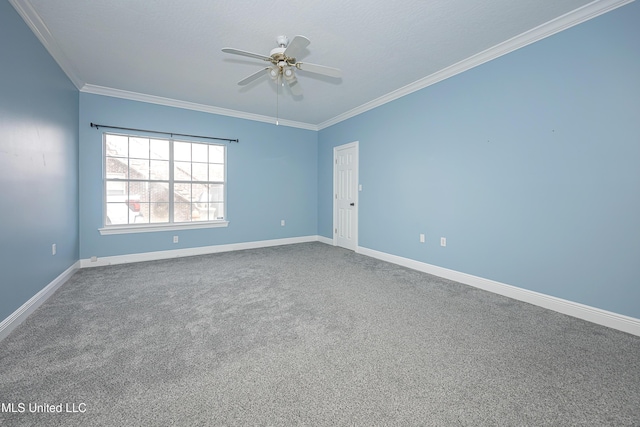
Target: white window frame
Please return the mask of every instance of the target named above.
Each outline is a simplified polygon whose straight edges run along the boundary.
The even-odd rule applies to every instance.
[[[98,229],[101,235],[137,233],[165,231],[178,231],[188,229],[195,229],[227,227],[229,223],[227,216],[227,172],[228,168],[227,159],[227,149],[226,145],[185,139],[165,138],[147,137],[149,136],[134,134],[125,134],[109,132],[104,132],[102,140],[102,166],[103,170],[102,177],[102,227]],[[165,140],[169,142],[169,213],[169,223],[150,223],[106,225],[107,213],[107,169],[106,140],[107,135],[114,135],[137,138],[146,138],[160,140]],[[174,142],[194,143],[220,146],[224,148],[224,179],[222,183],[224,186],[223,204],[224,210],[223,220],[217,220],[182,222],[174,222],[173,213],[174,202],[173,191],[175,182],[174,177],[174,154],[173,152]],[[122,183],[128,183],[132,180],[129,178]],[[150,179],[141,181],[153,182],[155,181]],[[186,181],[177,181],[177,183],[182,183]]]

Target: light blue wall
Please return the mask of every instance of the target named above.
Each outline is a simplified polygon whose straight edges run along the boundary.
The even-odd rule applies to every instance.
[[[303,130],[78,92],[8,2],[0,2],[0,221],[0,319],[4,319],[78,259],[310,235],[332,236],[332,147],[360,140],[360,245],[640,318],[640,166],[640,83],[640,6],[637,2],[319,132]],[[100,236],[102,188],[101,132],[89,127],[89,122],[239,138],[241,143],[228,145],[229,228]],[[427,243],[418,243],[418,233],[427,233]],[[439,247],[440,236],[448,237],[448,247]],[[58,245],[58,255],[51,256],[51,243]],[[180,235],[180,244],[170,242],[174,234]]]
[[[175,108],[84,93],[80,93],[80,258],[85,259],[94,256],[100,257],[234,243],[313,235],[317,234],[317,132]],[[217,228],[101,236],[98,231],[102,224],[102,131],[90,127],[91,122],[100,124],[190,134],[234,138],[238,138],[241,143],[227,143],[227,201],[227,216],[230,223],[227,228]],[[174,235],[179,235],[179,244],[171,243]],[[280,219],[286,220],[285,228],[280,225]]]
[[[78,91],[7,1],[0,1],[0,234],[0,321],[8,316],[78,260]],[[51,247],[52,243],[57,243],[57,255],[52,256]]]
[[[640,3],[636,2],[319,132],[319,235],[332,237],[332,147],[356,140],[360,142],[360,180],[359,245],[639,318],[640,302]],[[427,242],[420,245],[418,235],[426,232]],[[441,235],[447,238],[447,248],[438,245]]]

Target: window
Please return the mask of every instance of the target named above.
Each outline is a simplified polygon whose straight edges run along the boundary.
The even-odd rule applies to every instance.
[[[157,226],[198,224],[211,226],[226,225],[225,180],[226,174],[225,167],[226,153],[224,145],[104,133],[104,230],[116,228],[153,228]]]

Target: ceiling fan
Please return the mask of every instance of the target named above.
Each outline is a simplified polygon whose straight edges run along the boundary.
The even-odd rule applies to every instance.
[[[287,83],[293,95],[302,95],[302,90],[296,78],[295,69],[336,78],[341,78],[341,70],[335,68],[303,62],[298,62],[297,58],[310,43],[309,39],[300,35],[295,36],[290,42],[286,36],[282,35],[275,38],[278,46],[272,50],[268,56],[231,48],[222,48],[223,52],[262,60],[271,63],[271,65],[249,76],[238,82],[238,85],[243,86],[248,84],[266,74],[279,82],[281,77]]]

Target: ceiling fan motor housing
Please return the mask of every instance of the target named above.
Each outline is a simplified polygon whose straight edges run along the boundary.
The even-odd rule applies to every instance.
[[[275,63],[285,59],[284,51],[285,53],[286,48],[282,47],[277,47],[279,48],[275,48],[270,51],[270,57],[272,58],[272,62],[275,61]]]

